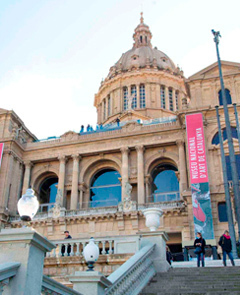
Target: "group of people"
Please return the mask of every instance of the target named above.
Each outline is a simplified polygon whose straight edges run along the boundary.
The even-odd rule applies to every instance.
[[[227,254],[231,262],[232,266],[236,266],[235,265],[232,253],[232,245],[231,238],[227,229],[221,237],[220,236],[219,245],[220,245],[222,249],[223,261],[223,265],[226,266],[226,262],[227,256]],[[201,233],[199,231],[197,234],[197,237],[194,242],[195,251],[194,251],[197,256],[197,266],[200,267],[200,260],[202,263],[202,267],[206,266],[205,265],[205,252],[206,242]]]
[[[93,132],[94,130],[93,128],[89,123],[86,128],[86,129],[85,131],[85,126],[83,125],[81,125],[80,133],[89,132]],[[103,125],[101,124],[96,126],[96,131],[103,129]],[[120,119],[118,118],[114,121],[116,122],[118,127],[120,126]]]
[[[231,238],[227,229],[222,236],[220,238],[219,243],[219,247],[220,245],[222,249],[223,261],[223,265],[226,266],[226,262],[227,256],[228,256],[231,262],[232,266],[236,266],[235,265],[232,253],[232,245]],[[195,251],[193,252],[196,254],[197,258],[197,266],[200,267],[200,262],[202,262],[202,267],[206,266],[205,265],[205,252],[206,242],[201,233],[199,231],[196,238],[194,242]],[[170,266],[173,258],[172,255],[168,246],[166,248],[166,258]]]

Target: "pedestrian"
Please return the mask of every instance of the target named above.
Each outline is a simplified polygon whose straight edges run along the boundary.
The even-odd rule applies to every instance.
[[[197,266],[200,267],[200,259],[202,262],[202,267],[206,266],[205,265],[205,260],[204,262],[205,254],[205,248],[206,244],[205,240],[200,232],[197,232],[197,237],[194,242],[195,251],[194,252],[197,256]]]
[[[226,262],[227,254],[231,262],[232,266],[236,266],[235,265],[232,253],[232,245],[231,238],[229,234],[228,230],[225,230],[224,234],[220,237],[219,244],[222,248],[223,258],[223,265],[226,266]]]
[[[84,125],[81,125],[81,128],[80,133],[83,133],[84,131]]]
[[[118,128],[120,125],[120,119],[118,118],[117,117],[116,121]]]
[[[65,238],[63,239],[72,239],[71,234],[70,236],[69,231],[64,231]],[[67,255],[70,256],[71,250],[71,245],[68,244],[67,249]],[[61,251],[62,255],[63,257],[65,253],[65,245],[62,245]]]
[[[169,264],[171,265],[171,263],[173,259],[172,255],[168,246],[166,246],[166,258]]]

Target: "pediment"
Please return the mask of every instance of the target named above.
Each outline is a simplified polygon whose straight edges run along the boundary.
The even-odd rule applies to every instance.
[[[188,78],[189,81],[196,80],[206,80],[212,78],[218,78],[219,76],[218,64],[216,61],[215,63],[207,67],[193,75]],[[222,67],[223,76],[228,75],[233,75],[240,74],[240,63],[231,62],[225,61],[221,61]]]
[[[147,116],[145,116],[134,111],[134,110],[130,110],[126,112],[121,115],[120,118],[121,121],[125,121],[140,120],[150,120],[151,118]]]
[[[69,131],[60,136],[61,140],[65,141],[69,141],[78,139],[79,135],[79,134],[73,131]]]

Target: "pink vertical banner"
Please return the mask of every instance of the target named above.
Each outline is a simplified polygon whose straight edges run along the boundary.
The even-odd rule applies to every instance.
[[[211,203],[209,185],[207,165],[205,145],[203,122],[203,118],[201,113],[195,113],[197,114],[186,115],[187,140],[188,144],[188,150],[189,166],[191,182],[192,200],[193,211],[194,221],[194,226],[195,234],[200,231],[205,239],[214,239],[213,219],[212,216]]]
[[[1,166],[2,158],[4,146],[4,143],[0,143],[0,168]]]
[[[206,156],[205,145],[202,114],[198,113],[196,114],[186,115],[187,137],[188,143],[189,165],[190,171],[191,183],[201,183],[208,182],[208,176]]]

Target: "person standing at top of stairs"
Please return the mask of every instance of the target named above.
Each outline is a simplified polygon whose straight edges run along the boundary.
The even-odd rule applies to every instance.
[[[200,259],[202,262],[202,267],[206,266],[205,265],[205,260],[204,262],[205,254],[205,248],[206,244],[205,240],[200,232],[198,232],[197,235],[197,237],[194,242],[195,251],[194,251],[197,256],[197,266],[200,267]]]
[[[226,265],[226,260],[227,254],[230,260],[231,260],[232,266],[236,266],[235,265],[232,253],[232,245],[231,238],[228,231],[226,229],[224,233],[220,238],[219,243],[219,244],[222,248],[223,258],[223,263],[225,267]]]

